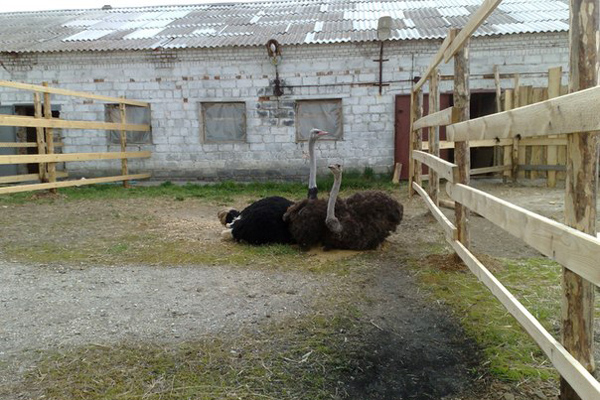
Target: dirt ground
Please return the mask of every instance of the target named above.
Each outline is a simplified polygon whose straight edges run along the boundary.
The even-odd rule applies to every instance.
[[[369,327],[370,336],[363,338],[371,355],[361,360],[355,376],[349,376],[344,385],[350,399],[535,399],[554,398],[556,388],[509,385],[472,375],[481,361],[475,344],[465,336],[455,318],[442,306],[428,301],[406,264],[407,260],[427,256],[428,246],[444,246],[443,234],[419,198],[408,199],[403,192],[398,197],[405,206],[405,217],[399,229],[369,260],[372,268],[359,279],[330,273],[322,274],[307,273],[311,266],[325,260],[343,260],[357,257],[357,252],[309,252],[297,270],[254,268],[244,265],[221,265],[217,263],[190,265],[112,265],[97,257],[85,262],[67,262],[29,263],[7,257],[0,248],[0,268],[3,278],[0,287],[0,386],[20,379],[23,373],[35,366],[39,350],[66,349],[92,343],[104,345],[125,341],[178,342],[206,336],[231,336],[260,329],[268,324],[318,313],[323,304],[337,305],[333,299],[342,295],[361,294],[355,305],[362,312],[360,322]],[[0,209],[0,222],[4,225],[2,242],[13,243],[51,233],[56,243],[80,240],[101,241],[126,229],[113,218],[115,213],[138,214],[142,211],[153,218],[145,219],[142,213],[135,222],[137,229],[151,231],[170,240],[184,240],[201,250],[221,245],[221,226],[215,216],[221,205],[198,201],[182,202],[158,199],[119,200],[111,203],[63,202],[32,202],[25,205],[10,205]],[[496,181],[475,181],[474,185],[505,199],[559,221],[562,217],[564,190],[532,186],[501,185]],[[540,256],[537,252],[478,216],[472,216],[471,221],[473,251],[508,258]],[[4,399],[35,398],[33,392],[9,393]],[[64,229],[49,230],[48,226],[66,220]],[[91,218],[97,221],[92,226],[77,222]],[[415,242],[428,244],[416,249]]]

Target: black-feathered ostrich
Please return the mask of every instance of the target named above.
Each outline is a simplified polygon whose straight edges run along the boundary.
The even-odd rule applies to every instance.
[[[343,200],[338,198],[342,177],[342,166],[338,164],[328,166],[335,178],[329,198],[325,223],[327,227],[323,237],[323,244],[325,249],[335,248],[340,249],[363,250],[375,249],[394,231],[401,221],[403,216],[403,206],[389,195],[378,191],[367,191],[359,192]]]
[[[228,227],[222,234],[223,239],[229,239],[254,245],[261,245],[277,243],[284,244],[293,243],[294,239],[288,228],[288,222],[283,217],[286,212],[294,203],[288,199],[278,196],[273,196],[256,201],[241,211],[231,209],[219,212],[218,217],[222,224]],[[309,197],[313,191],[316,197],[316,178],[312,178],[312,164],[314,157],[314,143],[321,136],[329,133],[316,129],[312,129],[309,136],[309,152],[311,159],[311,175],[309,179]],[[311,187],[310,182],[315,182]]]
[[[320,138],[328,135],[330,133],[316,129],[312,129],[310,133],[308,142],[309,152],[309,163],[310,167],[307,198],[298,202],[291,206],[283,216],[283,220],[288,223],[288,229],[294,240],[304,251],[321,242],[325,229],[325,219],[327,207],[327,203],[323,200],[318,199],[318,192],[316,180],[316,174],[317,166],[315,152],[315,147],[316,141]]]

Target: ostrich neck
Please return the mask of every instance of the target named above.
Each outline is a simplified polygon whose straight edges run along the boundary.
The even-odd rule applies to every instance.
[[[315,149],[316,138],[312,136],[309,139],[309,159],[310,169],[308,187],[308,199],[317,199],[316,170],[317,166],[316,165],[316,158],[314,152],[315,152],[314,147]]]
[[[341,172],[334,176],[334,182],[330,194],[329,201],[328,199],[327,215],[326,220],[338,220],[335,216],[335,205],[339,192],[341,184]]]

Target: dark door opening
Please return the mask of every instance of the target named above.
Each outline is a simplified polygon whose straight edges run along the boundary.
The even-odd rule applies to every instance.
[[[17,136],[20,141],[24,142],[37,143],[37,129],[34,127],[21,127],[17,129]],[[17,105],[14,107],[15,115],[28,116],[34,116],[35,114],[33,105]],[[37,174],[39,171],[39,163],[32,163],[30,164],[26,164],[27,174]],[[26,154],[38,154],[38,147],[26,147]],[[60,114],[60,110],[52,110],[52,118],[59,118]]]
[[[409,141],[410,119],[410,95],[397,95],[395,101],[395,163],[401,163],[403,166],[401,174],[401,179],[408,179]],[[472,119],[491,114],[496,112],[496,98],[495,92],[477,92],[471,93],[470,110],[470,118]],[[492,166],[494,161],[494,147],[471,148],[471,168],[482,168]],[[444,109],[453,105],[452,93],[443,93],[440,97],[440,109]],[[442,150],[440,154],[442,158],[452,162],[454,159],[454,152],[451,148],[450,150]],[[424,113],[428,114],[428,95],[425,94],[423,102],[424,108]],[[440,140],[446,140],[446,132],[445,127],[440,127]],[[427,141],[427,133],[423,133],[423,141]]]

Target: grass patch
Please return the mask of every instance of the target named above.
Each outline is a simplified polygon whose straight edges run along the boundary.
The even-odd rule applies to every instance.
[[[302,321],[294,320],[272,326],[257,333],[232,339],[209,338],[190,342],[166,345],[150,344],[122,344],[114,346],[91,345],[61,353],[42,353],[37,369],[27,375],[20,388],[10,388],[12,394],[22,390],[38,392],[46,399],[104,399],[108,398],[131,399],[279,399],[332,399],[342,395],[347,376],[355,371],[363,350],[353,318],[346,314],[331,317],[315,316]]]
[[[97,199],[107,200],[112,199],[164,197],[170,197],[179,202],[189,198],[200,198],[226,204],[231,202],[235,196],[247,196],[255,198],[278,195],[293,198],[303,198],[306,194],[306,183],[298,182],[262,182],[240,183],[227,181],[211,184],[200,184],[188,183],[180,185],[168,181],[159,185],[153,186],[134,185],[128,189],[124,189],[120,183],[101,184],[59,189],[59,195],[52,195],[40,194],[46,192],[28,192],[4,195],[0,196],[0,204],[23,204],[33,200],[44,202],[51,202],[59,198],[70,200]],[[359,190],[369,189],[388,190],[397,189],[398,185],[392,184],[390,174],[375,174],[372,169],[367,168],[363,171],[349,171],[344,174],[344,189]],[[328,175],[318,179],[318,186],[323,191],[329,191],[333,183],[333,177]]]
[[[451,306],[469,335],[476,339],[483,349],[490,371],[498,378],[508,381],[520,381],[533,378],[544,380],[557,380],[558,374],[537,345],[486,287],[469,271],[465,269],[459,271],[447,269],[443,271],[436,265],[429,264],[423,265],[421,259],[418,266],[418,275],[421,283],[431,290],[432,296]],[[499,260],[499,267],[494,268],[494,274],[542,324],[546,329],[556,337],[559,329],[561,285],[561,265],[546,259],[533,258],[517,260]]]

